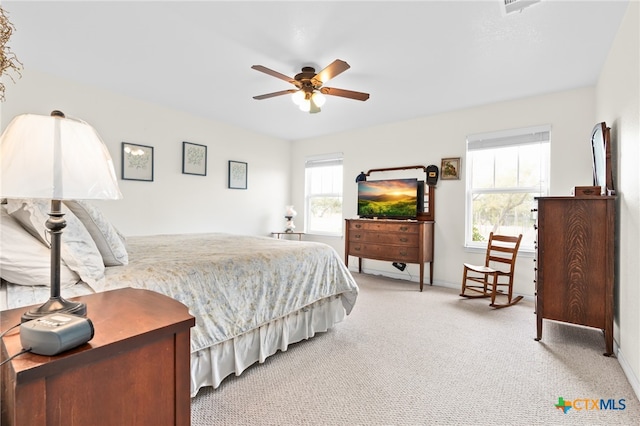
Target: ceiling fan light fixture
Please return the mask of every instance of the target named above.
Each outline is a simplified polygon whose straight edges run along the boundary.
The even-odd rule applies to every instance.
[[[326,102],[326,98],[320,91],[316,91],[312,94],[312,98],[314,102],[319,108],[323,106]]]
[[[313,67],[302,67],[302,72],[297,74],[293,78],[260,65],[253,65],[251,68],[282,80],[294,85],[296,89],[283,90],[253,97],[254,99],[259,100],[271,98],[287,94],[291,94],[293,103],[299,106],[299,109],[304,112],[315,113],[319,113],[326,100],[325,95],[336,96],[363,101],[369,100],[369,94],[367,93],[328,87],[323,87],[323,84],[350,68],[349,64],[342,60],[337,59],[318,73],[317,74]]]
[[[292,94],[291,98],[294,104],[298,105],[299,106],[305,99],[305,94],[303,90],[299,90]]]
[[[311,101],[306,99],[304,99],[300,102],[299,107],[299,109],[304,112],[309,112],[311,108]]]

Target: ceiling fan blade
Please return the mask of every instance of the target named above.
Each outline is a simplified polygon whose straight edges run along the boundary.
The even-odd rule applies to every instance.
[[[274,97],[293,93],[297,92],[297,90],[295,89],[288,89],[290,90],[285,90],[266,94],[255,96],[252,98],[258,100],[266,99]]]
[[[320,86],[325,83],[329,80],[333,78],[350,68],[350,66],[347,62],[337,59],[322,70],[311,79],[315,86]]]
[[[261,65],[253,65],[251,68],[269,75],[280,79],[288,82],[292,84],[296,85],[296,87],[300,87],[300,83],[294,79],[290,77],[273,70],[272,70]]]
[[[326,95],[336,96],[348,98],[362,101],[366,101],[371,96],[367,93],[353,91],[342,89],[326,87],[321,87],[320,92]]]

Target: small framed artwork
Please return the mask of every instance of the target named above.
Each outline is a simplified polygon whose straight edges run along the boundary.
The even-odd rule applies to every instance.
[[[207,168],[207,146],[187,142],[183,142],[182,159],[182,174],[188,174],[206,176]]]
[[[247,189],[247,178],[248,164],[245,162],[231,161],[230,159],[229,163],[228,180],[228,187],[231,189]]]
[[[444,180],[456,180],[460,179],[460,173],[461,157],[455,158],[443,158],[441,162],[440,178]]]
[[[154,181],[154,148],[150,146],[122,142],[122,161],[121,176],[123,180]]]

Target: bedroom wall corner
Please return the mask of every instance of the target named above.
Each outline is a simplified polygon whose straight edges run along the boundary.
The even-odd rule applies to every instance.
[[[638,397],[640,397],[640,288],[637,283],[640,272],[640,168],[640,92],[640,3],[632,1],[629,5],[617,35],[611,48],[598,80],[596,95],[596,106],[597,122],[605,121],[611,129],[612,149],[612,160],[614,175],[614,186],[617,192],[617,206],[616,277],[614,295],[615,304],[614,337],[619,348],[618,357],[624,370]]]
[[[141,101],[87,85],[31,70],[26,63],[22,77],[14,82],[8,82],[1,120],[3,130],[14,116],[25,113],[48,115],[54,109],[60,109],[68,115],[82,119],[95,127],[107,146],[113,159],[123,200],[95,202],[109,220],[125,235],[173,234],[179,233],[214,232],[269,236],[271,231],[282,227],[282,208],[290,202],[290,142],[254,133],[222,123]],[[121,142],[127,142],[154,147],[154,182],[121,180]],[[182,141],[207,145],[207,175],[203,176],[182,174]],[[248,189],[227,189],[228,160],[242,161],[248,164]]]

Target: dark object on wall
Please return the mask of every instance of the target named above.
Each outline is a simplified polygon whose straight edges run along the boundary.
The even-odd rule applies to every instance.
[[[356,177],[355,182],[357,183],[362,181],[366,181],[367,180],[367,176],[363,171]]]
[[[125,180],[154,181],[154,147],[124,142],[122,142],[122,150],[121,157],[122,161],[121,170],[121,179]]]
[[[427,176],[426,181],[429,186],[435,186],[437,183],[439,175],[439,170],[437,166],[435,165],[428,165],[426,169],[426,174]]]
[[[228,165],[228,189],[247,189],[248,171],[248,163],[244,162],[229,160]]]
[[[186,174],[206,176],[207,172],[207,146],[183,141],[182,158],[182,173]]]

